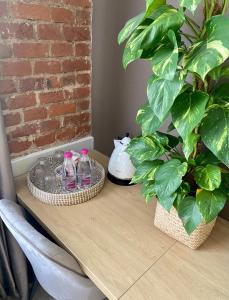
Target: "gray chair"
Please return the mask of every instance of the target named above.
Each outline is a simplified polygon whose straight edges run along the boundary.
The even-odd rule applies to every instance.
[[[31,264],[37,279],[41,286],[49,295],[58,300],[101,300],[106,297],[101,292],[84,274],[81,270],[76,260],[64,250],[50,241],[33,228],[26,220],[23,213],[23,209],[18,205],[12,201],[2,199],[0,202],[0,216],[7,227],[19,244]]]

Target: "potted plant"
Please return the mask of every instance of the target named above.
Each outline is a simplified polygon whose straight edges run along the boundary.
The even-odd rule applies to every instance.
[[[227,80],[229,76],[229,68],[226,63],[229,56],[229,19],[225,14],[229,1],[205,0],[203,4],[204,8],[204,19],[203,24],[197,24],[193,19],[193,15],[201,3],[201,0],[183,0],[177,1],[177,8],[167,4],[165,0],[146,0],[146,7],[144,11],[127,22],[118,37],[119,44],[127,40],[123,56],[123,64],[125,68],[132,62],[138,59],[147,59],[152,67],[152,75],[149,79],[147,87],[147,100],[144,106],[139,109],[136,120],[141,125],[142,136],[134,137],[127,150],[136,169],[132,182],[142,184],[142,192],[148,203],[156,196],[158,202],[154,224],[164,231],[193,248],[197,248],[210,234],[216,218],[225,205],[228,198],[229,190],[229,91]],[[171,121],[166,133],[157,131],[170,119]]]

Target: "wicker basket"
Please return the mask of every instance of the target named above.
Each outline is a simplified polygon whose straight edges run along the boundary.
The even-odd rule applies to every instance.
[[[175,239],[184,244],[192,249],[197,249],[207,239],[211,232],[215,224],[216,219],[211,222],[212,223],[206,224],[203,222],[199,225],[197,229],[189,236],[186,232],[180,219],[175,209],[172,208],[169,214],[157,201],[157,205],[155,214],[154,225],[159,229],[171,237]]]
[[[36,186],[36,178],[33,177],[33,169],[28,173],[27,177],[27,181],[28,187],[33,196],[40,200],[41,202],[52,205],[63,206],[68,206],[82,203],[87,201],[91,199],[97,195],[102,189],[105,181],[105,171],[102,165],[96,161],[92,160],[94,165],[95,171],[95,175],[96,179],[92,186],[84,190],[79,190],[72,192],[63,192],[61,189],[61,182],[57,175],[57,180],[59,180],[59,188],[54,192],[47,192],[40,189]],[[52,158],[48,158],[51,160],[52,164],[51,168],[56,169],[56,163],[52,162]]]

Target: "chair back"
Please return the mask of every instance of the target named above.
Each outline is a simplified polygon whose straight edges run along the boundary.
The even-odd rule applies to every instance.
[[[100,300],[104,298],[104,296],[89,279],[85,277],[76,260],[64,250],[46,238],[31,226],[32,225],[25,220],[23,209],[13,201],[2,199],[0,202],[0,216],[7,227],[19,244],[31,264],[38,281],[45,291],[54,298],[60,300],[73,300],[77,299],[84,300]]]

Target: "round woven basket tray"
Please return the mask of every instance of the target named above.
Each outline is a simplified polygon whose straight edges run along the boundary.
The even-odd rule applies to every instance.
[[[93,173],[92,179],[92,184],[89,188],[81,190],[76,190],[72,192],[66,192],[62,190],[61,179],[57,172],[56,178],[57,182],[55,190],[49,191],[45,191],[39,188],[38,189],[38,184],[37,179],[34,175],[34,169],[37,165],[33,166],[33,167],[27,175],[27,181],[28,187],[32,195],[44,203],[52,205],[65,206],[73,205],[82,203],[87,201],[91,199],[97,195],[102,189],[105,181],[105,171],[102,165],[96,161],[92,159]],[[54,157],[49,157],[50,165],[51,170],[55,173],[59,166],[60,168],[60,163],[53,158]]]

